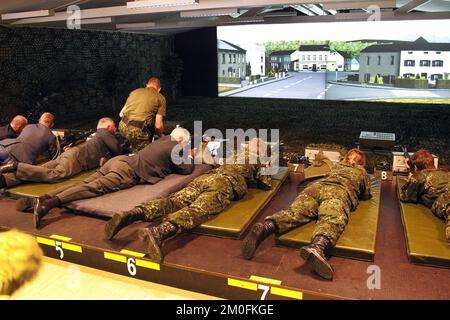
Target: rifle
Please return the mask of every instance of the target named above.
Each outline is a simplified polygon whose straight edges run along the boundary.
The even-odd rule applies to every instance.
[[[73,147],[80,144],[85,142],[87,139],[89,137],[96,132],[95,128],[90,130],[82,131],[77,130],[65,131],[63,136],[60,142],[60,148],[63,149],[67,147]]]
[[[409,169],[409,173],[414,173],[414,166],[411,160],[411,157],[406,147],[402,147],[403,152],[403,156],[405,157],[407,165],[408,165]]]

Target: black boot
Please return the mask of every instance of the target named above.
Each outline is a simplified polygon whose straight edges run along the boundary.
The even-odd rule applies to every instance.
[[[16,201],[16,210],[22,212],[33,212],[34,198],[21,198]],[[45,195],[41,197],[43,199],[50,198],[50,196]]]
[[[276,224],[271,220],[267,220],[263,223],[255,223],[250,232],[244,241],[242,249],[242,253],[245,259],[249,260],[253,258],[257,248],[263,240],[267,238],[270,235],[274,233],[277,229]]]
[[[34,224],[36,229],[39,229],[40,225],[40,221],[50,210],[59,206],[60,202],[59,198],[55,197],[54,197],[43,196],[43,197],[35,198],[34,197],[33,202]]]
[[[105,226],[105,238],[109,240],[113,238],[120,230],[127,226],[136,221],[144,220],[145,216],[143,210],[140,208],[133,208],[135,209],[121,213],[116,213],[112,218]]]
[[[316,236],[310,245],[302,247],[300,250],[300,255],[311,268],[319,275],[324,278],[328,280],[332,280],[334,275],[333,270],[331,266],[327,261],[325,255],[325,251],[331,247],[331,243],[329,239],[323,236]]]
[[[150,260],[159,263],[163,260],[164,256],[162,252],[162,245],[164,241],[170,237],[175,235],[178,230],[177,226],[169,222],[164,222],[155,227],[150,226],[139,230],[139,238],[146,243],[147,247],[147,254]]]
[[[2,189],[7,188],[7,184],[5,178],[1,173],[0,176],[0,189]]]
[[[4,165],[0,166],[0,174],[11,173],[15,173],[17,170],[18,163],[16,161],[12,161]]]

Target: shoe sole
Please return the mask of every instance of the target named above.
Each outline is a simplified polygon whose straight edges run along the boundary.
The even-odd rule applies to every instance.
[[[111,240],[120,230],[116,230],[119,224],[120,224],[121,216],[118,214],[114,214],[111,220],[106,223],[105,228],[105,237],[107,240]]]
[[[34,227],[37,229],[41,228],[40,227],[40,220],[39,216],[36,212],[35,208],[39,205],[40,199],[38,198],[33,198],[33,219]]]
[[[263,225],[259,223],[254,225],[249,234],[244,241],[242,249],[242,253],[244,258],[248,260],[252,259],[254,256],[256,252],[257,247],[256,242],[257,244],[257,240],[260,236],[263,230]]]
[[[33,198],[21,198],[16,201],[16,210],[22,212],[28,212],[33,210]]]
[[[161,251],[161,249],[158,245],[156,241],[149,231],[145,229],[140,229],[138,233],[138,236],[141,241],[145,242],[147,246],[146,251],[147,254],[149,259],[150,260],[157,263],[161,263],[163,259],[163,255]]]
[[[311,269],[315,271],[318,275],[327,280],[332,280],[333,278],[333,270],[328,267],[324,262],[311,252],[307,249],[301,248],[300,251],[300,255],[301,257]]]

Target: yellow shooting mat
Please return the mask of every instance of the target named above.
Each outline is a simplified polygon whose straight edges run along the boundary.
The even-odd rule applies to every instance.
[[[14,197],[38,197],[42,196],[47,193],[55,190],[59,188],[64,187],[80,182],[84,180],[94,173],[96,171],[88,171],[61,182],[49,184],[50,183],[27,183],[11,188],[7,190],[7,194]]]
[[[421,204],[405,203],[400,201],[401,214],[405,236],[407,244],[407,248],[409,259],[413,263],[418,264],[450,268],[450,247],[447,243],[445,232],[445,222],[433,215],[430,209]],[[406,178],[397,176],[397,190],[400,194],[401,187],[406,183]]]

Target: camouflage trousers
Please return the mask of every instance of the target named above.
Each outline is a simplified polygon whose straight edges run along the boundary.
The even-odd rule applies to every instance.
[[[288,209],[279,212],[266,218],[266,220],[272,220],[276,223],[279,233],[283,233],[308,223],[314,220],[318,220],[312,236],[312,240],[317,236],[323,236],[329,239],[334,246],[346,227],[351,209],[351,203],[346,191],[339,186],[316,183],[308,187],[300,193]]]
[[[154,200],[138,206],[144,211],[146,221],[157,221],[161,220],[170,222],[179,227],[180,231],[193,229],[211,218],[212,216],[221,212],[230,204],[234,196],[234,192],[231,184],[227,178],[221,175],[215,174],[207,174],[197,178],[186,187],[178,192],[168,197]]]
[[[449,246],[450,244],[450,191],[449,189],[446,193],[442,194],[437,198],[433,204],[431,209],[434,215],[441,219],[445,221],[446,225],[445,228],[446,236]]]
[[[120,121],[119,126],[119,131],[122,136],[130,143],[133,153],[137,153],[144,148],[151,142],[149,133],[145,130],[130,125],[128,126],[122,121]]]

